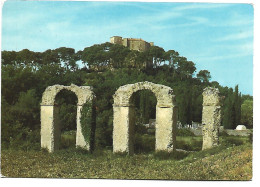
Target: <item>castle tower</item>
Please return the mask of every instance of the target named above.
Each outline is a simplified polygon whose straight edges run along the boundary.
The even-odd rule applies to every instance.
[[[110,43],[115,44],[124,45],[122,46],[129,47],[130,50],[135,50],[140,51],[142,52],[147,50],[152,46],[154,46],[154,42],[147,42],[143,40],[140,38],[141,39],[133,38],[123,38],[120,36],[112,36],[114,37],[110,37]]]
[[[114,37],[110,37],[110,43],[122,45],[122,37],[118,36],[112,36]]]

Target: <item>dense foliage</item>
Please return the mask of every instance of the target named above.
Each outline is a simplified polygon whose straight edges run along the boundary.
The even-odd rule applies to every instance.
[[[43,52],[35,52],[25,49],[19,52],[13,51],[2,51],[1,67],[2,69],[2,82],[1,109],[2,113],[1,124],[1,140],[3,148],[14,148],[28,149],[40,147],[40,105],[42,94],[47,87],[56,84],[69,85],[72,83],[80,86],[84,85],[93,86],[97,98],[96,103],[96,133],[95,138],[96,146],[112,146],[112,138],[113,112],[112,110],[113,96],[118,87],[126,84],[144,81],[148,81],[169,86],[174,90],[178,107],[178,120],[183,124],[191,124],[192,121],[201,122],[202,110],[202,92],[205,87],[210,86],[219,88],[221,95],[224,96],[223,105],[223,124],[225,128],[234,128],[243,121],[248,127],[252,127],[252,96],[243,96],[239,93],[238,86],[234,90],[231,88],[223,87],[216,82],[210,82],[210,72],[206,70],[201,70],[196,75],[196,68],[194,63],[179,55],[179,53],[173,50],[166,51],[162,48],[155,46],[144,52],[132,51],[123,46],[107,43],[86,47],[83,51],[75,52],[74,49],[62,47],[54,50],[47,50]],[[62,131],[74,130],[76,126],[76,106],[77,98],[70,93],[62,92],[57,96],[57,100],[60,105],[60,114],[62,121]],[[135,94],[136,114],[136,123],[148,123],[150,119],[155,118],[155,109],[156,99],[152,93],[142,91]]]

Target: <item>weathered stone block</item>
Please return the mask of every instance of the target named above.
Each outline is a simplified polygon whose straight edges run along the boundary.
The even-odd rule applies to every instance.
[[[156,110],[156,129],[155,133],[156,141],[155,147],[156,151],[163,151],[172,152],[176,147],[176,125],[173,124],[176,124],[176,109],[172,108],[165,108],[157,107]]]
[[[59,124],[58,117],[59,108],[56,106],[41,106],[41,146],[42,148],[46,148],[51,152],[53,152],[59,148],[60,132],[60,128]]]
[[[210,148],[219,144],[219,131],[221,120],[221,105],[220,100],[219,93],[218,89],[209,87],[204,89],[203,96],[203,101],[202,122],[203,126],[202,131],[203,139],[203,143],[202,150]]]

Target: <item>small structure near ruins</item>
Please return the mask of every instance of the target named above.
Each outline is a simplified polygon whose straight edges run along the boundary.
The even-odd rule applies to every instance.
[[[236,130],[246,130],[247,129],[245,125],[238,125],[236,128]]]
[[[214,146],[217,146],[219,142],[219,129],[221,121],[221,107],[219,94],[219,90],[215,88],[208,87],[203,90],[203,101],[202,122],[203,126],[202,130],[203,138],[203,143],[202,150],[210,148]]]
[[[83,118],[81,118],[83,109],[88,111],[88,114],[82,114],[90,118],[93,117],[92,113],[93,101],[95,97],[91,87],[87,86],[83,86],[79,87],[73,84],[70,86],[56,85],[47,87],[43,94],[42,98],[41,109],[41,148],[47,148],[49,152],[53,152],[59,148],[59,144],[61,132],[60,127],[58,116],[59,108],[55,103],[55,97],[60,91],[64,89],[69,90],[75,93],[78,99],[77,110],[77,123],[76,142],[76,146],[84,148],[88,150],[92,150],[91,149],[92,144],[90,135],[87,137],[81,132],[85,130],[93,131],[93,123],[94,119],[87,120],[86,124],[82,124],[81,122]],[[93,134],[93,132],[88,132],[88,134]]]
[[[126,47],[129,47],[130,50],[135,50],[143,52],[147,50],[152,46],[155,44],[153,42],[149,42],[149,43],[141,39],[133,38],[123,38],[120,36],[114,36],[110,38],[110,43],[122,45]]]
[[[173,90],[169,87],[162,85],[156,84],[149,82],[140,82],[138,83],[125,85],[120,87],[115,93],[113,97],[114,97],[113,111],[114,111],[113,127],[113,152],[125,152],[133,155],[133,150],[134,124],[135,112],[133,102],[133,94],[138,91],[143,90],[149,90],[154,93],[157,99],[156,112],[156,125],[155,136],[156,140],[155,145],[155,151],[166,151],[170,152],[175,149],[176,137],[176,124],[177,120],[175,98],[173,94]]]

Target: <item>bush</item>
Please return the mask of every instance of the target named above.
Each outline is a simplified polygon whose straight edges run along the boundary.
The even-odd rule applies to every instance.
[[[183,128],[181,129],[177,129],[177,134],[175,135],[180,136],[195,136],[193,132],[192,132],[188,129]]]
[[[147,152],[151,152],[155,150],[155,137],[151,135],[146,135],[148,134],[143,135],[136,133],[135,132],[134,141],[134,152],[136,153]]]
[[[202,139],[199,137],[177,137],[176,148],[178,149],[182,149],[188,151],[200,151],[202,148]]]
[[[226,131],[223,130],[222,132],[219,132],[219,136],[229,136]]]
[[[223,141],[222,139],[222,144],[228,146],[234,146],[232,145],[238,146],[244,144],[244,142],[242,138],[238,136],[226,136],[228,137],[224,137]]]
[[[18,123],[14,125],[12,130],[13,132],[13,136],[10,137],[10,142],[5,144],[6,147],[4,148],[8,148],[18,150],[26,150],[24,151],[33,150],[40,150],[40,131],[39,129],[35,130],[32,130],[26,127],[23,127],[23,125],[19,123]]]
[[[68,131],[64,132],[61,136],[61,139],[60,148],[63,149],[76,147],[76,131]]]
[[[252,132],[249,136],[249,140],[248,138],[249,143],[253,143],[253,134]]]

